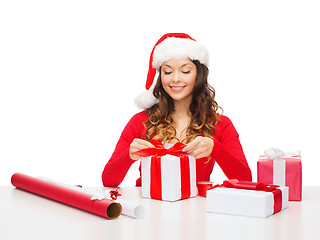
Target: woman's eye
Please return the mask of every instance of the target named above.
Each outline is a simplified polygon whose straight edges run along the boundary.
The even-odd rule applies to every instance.
[[[182,73],[187,74],[191,73],[190,72],[190,70],[188,71],[182,71]]]
[[[164,71],[164,74],[167,75],[171,74],[173,72],[168,72]]]

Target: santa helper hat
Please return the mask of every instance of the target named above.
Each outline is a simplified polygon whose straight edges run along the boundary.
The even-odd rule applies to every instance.
[[[207,48],[206,50],[205,46],[195,40],[188,35],[184,33],[169,33],[162,36],[157,42],[152,50],[150,57],[149,63],[149,67],[145,89],[148,90],[136,97],[135,102],[137,106],[143,109],[146,109],[152,106],[158,102],[158,100],[153,94],[153,84],[156,73],[164,62],[170,59],[188,58],[191,60],[197,60],[208,67],[209,58]]]

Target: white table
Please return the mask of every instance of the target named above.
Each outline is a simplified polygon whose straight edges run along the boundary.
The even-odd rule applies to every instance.
[[[122,215],[114,220],[108,220],[104,218],[39,196],[10,186],[0,186],[0,240],[21,239],[39,239],[43,240],[54,239],[88,239],[92,240],[99,239],[146,239],[151,240],[166,239],[181,239],[185,240],[192,239],[247,239],[263,240],[268,239],[288,239],[292,240],[299,239],[320,239],[320,187],[316,186],[303,187],[303,200],[299,202],[290,202],[288,209],[267,218],[257,218],[211,213],[206,213],[206,198],[197,197],[176,202],[166,202],[141,198],[141,189],[133,187],[119,188],[123,199],[140,202],[146,209],[146,216],[141,219],[135,219]]]

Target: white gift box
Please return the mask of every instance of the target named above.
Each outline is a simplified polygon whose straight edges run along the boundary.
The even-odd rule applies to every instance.
[[[142,189],[142,197],[146,198],[150,198],[157,199],[152,197],[151,191],[151,187],[155,189],[161,189],[161,200],[170,201],[175,201],[186,198],[181,196],[184,196],[181,177],[181,167],[180,158],[172,155],[167,154],[161,157],[160,163],[160,167],[161,171],[156,173],[161,175],[161,186],[151,186],[151,178],[153,177],[151,174],[151,161],[153,161],[152,157],[141,157],[141,167]],[[196,176],[196,161],[193,156],[187,155],[188,159],[189,167],[188,176],[184,176],[184,179],[190,180],[190,186],[187,192],[191,192],[190,193],[189,197],[193,197],[197,195]]]
[[[258,217],[264,218],[274,214],[274,207],[275,201],[274,194],[271,192],[252,190],[232,188],[219,187],[207,191],[207,212],[230,214],[247,216]],[[281,187],[276,188],[281,190],[282,196],[281,210],[282,210],[288,207],[288,187],[281,186]]]

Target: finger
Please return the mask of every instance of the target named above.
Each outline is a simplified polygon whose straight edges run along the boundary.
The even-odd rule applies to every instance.
[[[144,149],[149,148],[154,148],[154,146],[150,143],[146,141],[137,139],[136,141],[135,139],[133,146],[130,147],[129,151],[129,155],[131,159],[136,161],[140,159],[140,156],[135,154],[137,152]]]
[[[188,144],[187,143],[186,147],[182,150],[188,153],[190,153],[195,149],[196,149],[199,143],[199,141],[195,139],[196,140],[194,140]]]
[[[131,149],[133,150],[129,151],[129,155],[131,159],[136,161],[140,159],[140,156],[133,153],[137,151],[136,149]]]
[[[200,149],[196,149],[192,152],[191,156],[192,154],[196,159],[199,158],[200,154],[201,156],[202,151]]]
[[[136,138],[135,140],[134,140],[137,145],[137,148],[142,148],[140,149],[149,148],[154,148],[155,146],[149,142],[145,140]]]
[[[209,156],[211,152],[208,149],[204,148],[199,148],[194,150],[192,155],[197,159],[200,158],[207,157]]]
[[[198,159],[202,158],[207,157],[204,153],[198,153],[200,154],[196,154],[194,157],[196,158],[194,159]]]
[[[143,141],[143,145],[147,148],[155,148],[155,146],[149,142],[147,141]]]

